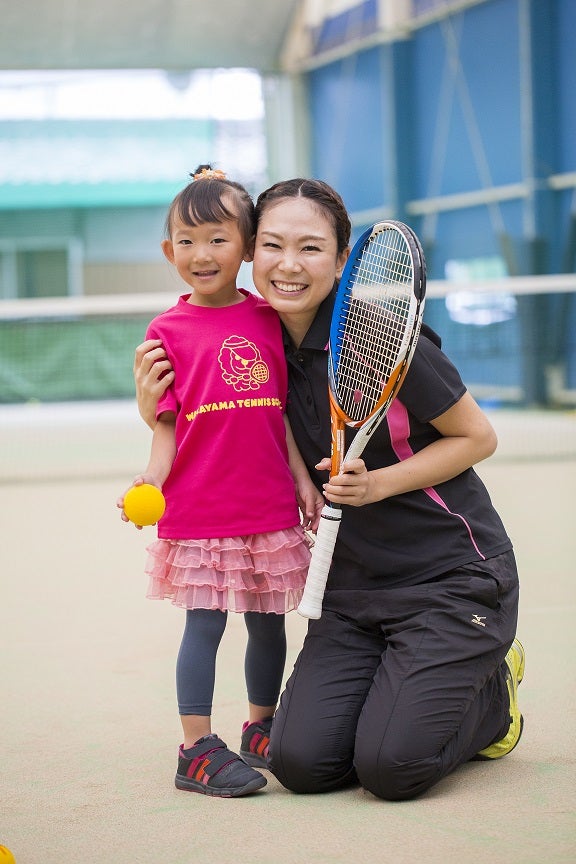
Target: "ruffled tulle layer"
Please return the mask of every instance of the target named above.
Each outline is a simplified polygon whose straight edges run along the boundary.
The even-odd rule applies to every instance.
[[[249,611],[282,614],[296,608],[301,598],[310,559],[309,542],[300,526],[288,529],[243,537],[191,540],[158,539],[149,546],[146,572],[149,576],[148,599],[170,599],[174,605],[189,609],[201,608],[227,610],[241,613]]]

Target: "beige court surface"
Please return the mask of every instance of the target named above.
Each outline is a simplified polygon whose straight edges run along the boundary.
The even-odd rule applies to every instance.
[[[333,864],[347,862],[534,864],[562,864],[576,861],[576,565],[576,458],[560,456],[576,442],[576,416],[564,415],[550,431],[550,417],[493,417],[502,442],[499,453],[479,468],[515,544],[522,581],[519,635],[526,648],[526,674],[519,693],[526,726],[519,748],[498,763],[468,763],[418,800],[389,804],[357,788],[324,796],[297,796],[284,790],[269,773],[267,788],[246,799],[220,800],[177,791],[173,784],[180,733],[174,697],[174,666],[184,614],[167,604],[145,600],[144,550],[155,529],[139,532],[121,522],[113,502],[147,458],[148,435],[131,405],[49,410],[36,406],[0,411],[1,600],[0,605],[0,843],[11,849],[18,864],[184,864],[207,861],[223,864]],[[235,749],[245,715],[243,675],[244,626],[242,617],[231,615],[219,654],[213,728]],[[288,617],[289,671],[304,635],[305,621],[294,613]],[[531,453],[531,438],[553,436],[555,459]]]

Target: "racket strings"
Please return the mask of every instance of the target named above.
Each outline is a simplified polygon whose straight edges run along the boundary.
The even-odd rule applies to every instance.
[[[380,232],[372,237],[366,245],[357,264],[356,282],[370,284],[376,281],[380,283],[403,285],[413,282],[413,261],[411,252],[403,236],[398,231],[388,229]]]
[[[341,318],[338,336],[338,362],[334,377],[338,401],[345,414],[353,421],[360,421],[370,415],[380,400],[382,392],[405,352],[405,338],[408,321],[412,312],[413,290],[413,266],[412,255],[404,239],[397,231],[385,230],[372,238],[365,247],[353,273],[351,290]]]

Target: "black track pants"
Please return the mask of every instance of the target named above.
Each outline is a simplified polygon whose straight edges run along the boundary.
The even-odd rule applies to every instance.
[[[418,795],[507,732],[509,703],[503,661],[517,630],[518,580],[512,552],[487,561],[461,568],[423,585],[383,590],[335,590],[327,592],[322,617],[311,622],[305,641],[280,703],[272,728],[271,769],[282,784],[297,793],[328,792],[357,782],[377,796],[394,801]]]

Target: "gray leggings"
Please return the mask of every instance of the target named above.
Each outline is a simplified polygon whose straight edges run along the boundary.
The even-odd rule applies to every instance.
[[[186,610],[186,623],[176,665],[177,696],[180,715],[211,716],[215,677],[216,654],[227,622],[227,613],[220,610]],[[275,705],[279,697],[286,656],[285,616],[280,614],[247,612],[244,616],[248,637],[245,659],[245,676],[249,703],[261,706]]]

